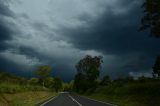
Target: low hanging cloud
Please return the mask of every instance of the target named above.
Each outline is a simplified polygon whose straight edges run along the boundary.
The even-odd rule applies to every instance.
[[[120,0],[76,0],[78,1],[72,0],[68,1],[64,0],[26,0],[28,1],[21,0],[17,0],[20,2],[14,2],[10,0],[4,1],[0,0],[0,45],[0,50],[1,70],[8,70],[13,69],[15,73],[20,71],[18,70],[23,70],[23,73],[27,73],[33,70],[37,66],[43,64],[50,64],[53,68],[53,74],[61,76],[66,80],[71,80],[74,76],[76,72],[75,65],[79,59],[83,58],[86,54],[95,55],[103,55],[104,61],[102,75],[108,74],[115,78],[115,77],[124,76],[129,74],[138,73],[150,73],[154,60],[156,56],[160,51],[159,44],[160,46],[159,40],[149,37],[147,32],[138,32],[138,28],[140,27],[140,20],[143,14],[141,7],[143,0],[135,0],[131,1],[125,0],[118,1]]]

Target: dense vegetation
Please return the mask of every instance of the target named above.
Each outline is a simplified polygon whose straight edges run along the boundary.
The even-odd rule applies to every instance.
[[[106,85],[98,85],[96,89],[94,91],[89,89],[88,89],[85,93],[81,94],[91,98],[96,99],[107,102],[111,103],[116,104],[119,106],[160,106],[160,80],[158,79],[144,78],[143,76],[143,79],[139,78],[138,80],[133,80],[123,79],[115,80],[111,82]]]
[[[153,67],[153,77],[151,78],[147,78],[143,76],[139,77],[139,79],[135,79],[131,76],[126,77],[113,80],[107,75],[100,79],[99,80],[99,75],[101,71],[101,64],[103,63],[102,56],[96,56],[94,57],[87,55],[76,64],[77,73],[75,76],[74,80],[73,80],[69,83],[64,83],[61,79],[60,77],[52,77],[50,73],[51,73],[51,69],[50,67],[46,65],[37,67],[38,68],[34,71],[35,77],[29,79],[21,77],[7,73],[1,72],[0,75],[0,105],[2,104],[5,106],[6,104],[10,106],[22,105],[26,104],[26,100],[31,100],[28,104],[32,105],[39,102],[38,101],[46,99],[46,98],[51,96],[56,95],[56,92],[61,91],[68,91],[77,93],[81,95],[96,99],[107,102],[112,102],[110,103],[116,104],[120,106],[159,106],[160,104],[160,88],[159,67],[160,69],[159,61],[159,57],[158,60],[157,58]],[[34,98],[33,95],[36,95],[35,94],[40,96]],[[24,97],[20,99],[21,98],[17,98],[23,95],[25,95]]]
[[[151,78],[147,78],[141,75],[138,79],[134,79],[131,75],[126,77],[113,80],[112,81],[108,75],[105,76],[101,79],[97,79],[101,70],[102,57],[101,56],[97,57],[97,56],[94,57],[90,56],[86,56],[86,57],[79,61],[76,66],[77,70],[77,74],[75,77],[73,86],[71,82],[70,86],[72,86],[72,90],[81,95],[96,99],[107,102],[110,102],[119,106],[160,106],[160,83],[159,72],[160,66],[159,59],[160,58],[156,59],[153,69],[153,77]],[[92,80],[90,80],[90,76],[92,76]]]
[[[39,70],[37,71],[37,69],[34,73],[36,72],[37,77],[28,79],[11,74],[3,72],[0,72],[0,106],[33,106],[38,103],[48,98],[49,97],[57,95],[57,93],[59,90],[63,90],[62,87],[62,80],[58,77],[53,78],[53,77],[50,76],[49,72],[45,71],[47,69],[48,66],[40,66],[40,67],[36,68]],[[39,72],[37,76],[37,72],[40,70],[39,69],[44,71],[42,74]],[[41,77],[41,75],[44,74],[42,75],[46,77]],[[43,68],[41,69],[40,69],[41,67]]]
[[[145,1],[142,7],[143,7],[144,11],[144,15],[141,22],[142,24],[141,28],[139,28],[143,31],[144,30],[148,30],[148,29],[150,30],[150,34],[155,37],[158,38],[160,38],[160,1],[158,0],[145,0]]]

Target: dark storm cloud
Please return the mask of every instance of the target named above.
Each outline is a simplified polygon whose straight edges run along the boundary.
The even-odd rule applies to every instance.
[[[136,5],[131,9],[127,12],[123,14],[116,14],[112,11],[110,11],[106,10],[106,13],[105,13],[98,19],[93,23],[86,23],[91,26],[88,28],[83,27],[75,29],[70,29],[64,28],[64,35],[66,35],[66,34],[70,37],[70,41],[77,47],[81,49],[86,49],[84,50],[90,49],[102,51],[107,54],[124,54],[130,52],[140,52],[153,53],[159,51],[160,51],[159,45],[159,41],[154,39],[154,38],[149,37],[147,33],[139,32],[138,31],[138,30],[140,26],[140,19],[142,15],[140,6],[142,5],[140,4]],[[132,3],[133,2],[127,2],[128,5]],[[126,3],[122,5],[125,7]],[[85,15],[83,19],[87,19],[85,17]]]
[[[13,16],[14,15],[12,11],[9,9],[8,0],[0,0],[0,15],[5,16]]]
[[[140,26],[140,20],[143,15],[142,11],[143,11],[141,8],[142,2],[140,2],[135,4],[134,5],[135,1],[132,2],[127,0],[122,0],[118,6],[121,7],[125,7],[126,12],[118,13],[115,12],[117,11],[113,11],[112,7],[107,7],[106,10],[103,15],[99,17],[96,21],[88,20],[87,16],[80,16],[80,19],[86,22],[89,27],[81,27],[73,29],[68,28],[64,27],[64,32],[60,32],[63,33],[66,37],[66,35],[70,38],[69,41],[73,43],[74,46],[80,49],[85,50],[96,50],[102,52],[106,55],[110,54],[113,55],[117,56],[117,62],[113,63],[118,68],[117,70],[111,69],[110,74],[116,73],[120,73],[127,74],[132,71],[135,72],[135,71],[140,72],[147,71],[152,68],[156,55],[160,53],[160,47],[159,49],[160,44],[159,39],[156,39],[149,36],[148,32],[139,32],[138,30]],[[117,64],[120,64],[123,63],[121,66],[117,66]]]
[[[9,4],[9,1],[7,0],[0,0],[0,53],[9,48],[10,47],[12,46],[10,45],[9,45],[5,42],[11,40],[13,36],[16,32],[16,27],[14,23],[9,20],[13,20],[11,19],[15,18],[15,14],[10,10],[8,2]],[[9,61],[3,58],[3,56],[0,56],[0,71],[9,70],[14,70],[13,67],[17,67],[18,68],[18,66],[17,66],[13,63],[12,63]]]
[[[32,4],[32,0],[21,1],[25,3],[17,8],[13,6],[12,9],[17,13],[16,15],[10,10],[9,6],[5,0],[0,0],[0,65],[0,69],[10,70],[14,70],[15,73],[19,73],[18,69],[26,73],[30,70],[34,70],[34,68],[26,69],[26,67],[34,67],[38,65],[44,64],[48,64],[53,67],[53,74],[62,76],[66,80],[73,79],[76,70],[74,66],[78,60],[88,53],[92,55],[95,54],[103,54],[105,61],[102,74],[104,75],[108,73],[114,77],[120,73],[124,76],[130,72],[142,72],[148,70],[152,67],[154,60],[156,56],[160,51],[159,45],[160,45],[159,39],[150,38],[147,32],[138,32],[140,25],[140,19],[143,14],[141,9],[142,1],[136,0],[114,0],[113,3],[108,0],[96,1],[89,1],[81,0],[78,4],[82,3],[86,4],[82,10],[80,9],[81,5],[77,5],[79,8],[72,6],[76,9],[70,14],[66,12],[70,12],[70,4],[65,4],[69,2],[67,2],[62,0],[58,5],[62,8],[55,10],[52,8],[50,13],[42,14],[43,8],[32,11],[35,5]],[[41,0],[35,0],[36,4],[44,6],[47,11],[49,9],[43,5],[45,1]],[[16,17],[15,26],[10,19],[14,18]],[[27,65],[33,61],[35,65]],[[19,32],[16,26],[19,25]],[[4,41],[8,41],[9,46]],[[51,13],[54,17],[50,17]],[[113,58],[110,59],[110,54]],[[22,9],[21,13],[18,12]],[[13,35],[16,36],[12,39]],[[93,52],[89,52],[87,51],[95,51]],[[55,0],[55,5],[57,5]],[[72,0],[68,3],[72,2]],[[49,19],[53,18],[53,20]]]
[[[9,22],[7,19],[7,18],[11,18],[14,17],[14,13],[10,10],[8,6],[7,1],[3,0],[4,1],[0,0],[0,50],[5,49],[7,45],[5,43],[6,40],[10,40],[12,37],[12,35],[14,32],[12,28],[13,26],[14,28],[14,24]]]

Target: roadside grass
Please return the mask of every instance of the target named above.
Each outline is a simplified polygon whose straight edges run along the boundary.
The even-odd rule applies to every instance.
[[[26,84],[27,85],[23,84],[13,83],[2,82],[4,83],[0,83],[0,106],[34,106],[34,105],[39,103],[49,98],[50,97],[55,96],[58,94],[56,93],[55,92],[50,90],[51,89],[43,88],[42,86]]]
[[[57,94],[53,92],[45,91],[33,91],[35,92],[31,91],[27,91],[27,92],[18,93],[12,94],[8,94],[4,93],[6,94],[1,94],[0,97],[0,106],[33,106],[49,98],[49,97],[56,96]]]
[[[44,88],[41,86],[36,85],[32,85],[26,84],[27,85],[22,84],[21,86],[21,84],[9,83],[3,82],[5,83],[0,83],[0,93],[11,93],[9,94],[22,92],[29,91],[46,91],[50,89]]]
[[[91,93],[92,92],[86,92],[84,95],[90,98],[106,102],[116,104],[119,106],[160,106],[160,83],[159,81],[155,82],[154,81],[142,82],[138,82],[134,81],[136,82],[122,83],[118,82],[114,82],[114,83],[108,86],[102,86],[98,87],[95,91]]]

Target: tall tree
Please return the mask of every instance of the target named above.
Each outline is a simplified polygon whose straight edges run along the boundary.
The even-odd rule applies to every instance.
[[[153,67],[153,73],[158,75],[159,78],[160,76],[160,56],[158,56]]]
[[[142,7],[144,8],[144,14],[145,14],[141,21],[142,25],[140,29],[140,30],[144,31],[143,30],[149,29],[151,33],[151,35],[155,37],[160,38],[160,0],[145,0],[145,1]]]
[[[54,87],[57,93],[62,87],[62,81],[60,77],[55,77],[54,80]]]
[[[97,56],[93,57],[89,55],[86,55],[88,56],[84,56],[86,57],[82,59],[76,64],[77,74],[75,77],[75,80],[74,85],[77,90],[81,89],[82,90],[84,91],[88,89],[89,88],[90,88],[96,84],[94,83],[95,81],[98,77],[100,73],[101,67],[102,62],[103,64],[102,57],[103,56]]]
[[[74,85],[73,86],[76,91],[78,91],[82,89],[84,90],[83,87],[84,87],[84,83],[86,79],[86,77],[81,73],[79,73],[75,75],[74,81]]]
[[[51,67],[47,65],[42,65],[44,66],[40,66],[36,69],[35,73],[39,78],[42,83],[43,87],[45,86],[45,80],[50,76],[51,72]]]
[[[98,78],[99,74],[100,74],[101,64],[102,62],[103,64],[102,56],[97,56],[93,57],[89,55],[87,55],[87,56],[79,61],[76,66],[77,72],[80,73],[84,74],[87,78],[88,80],[93,81]]]

